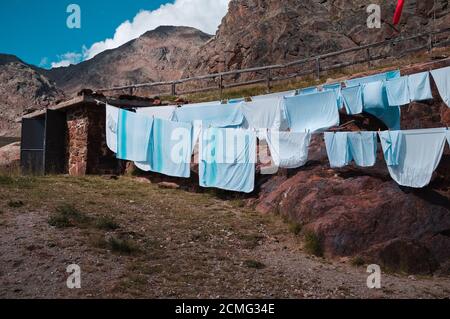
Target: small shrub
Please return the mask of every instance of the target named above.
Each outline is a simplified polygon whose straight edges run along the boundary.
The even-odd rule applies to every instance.
[[[363,266],[365,264],[365,260],[360,256],[355,256],[355,257],[351,259],[350,263],[354,266]]]
[[[245,259],[244,264],[247,268],[260,269],[262,269],[266,267],[265,264],[262,263],[258,261],[254,260],[246,260]]]
[[[324,256],[323,255],[323,251],[322,242],[318,235],[311,231],[309,231],[305,233],[304,241],[304,245],[305,251],[311,254],[320,257]]]
[[[95,224],[95,225],[98,229],[107,230],[115,230],[119,228],[120,227],[118,223],[112,217],[108,216],[100,216],[97,220]]]
[[[295,235],[301,234],[300,233],[301,231],[303,226],[301,224],[294,222],[290,222],[289,225],[289,231]]]
[[[14,179],[12,177],[3,175],[0,175],[0,185],[10,185],[14,183]]]
[[[48,223],[52,226],[59,228],[63,228],[79,226],[83,226],[89,223],[90,220],[88,216],[83,213],[78,211],[73,205],[66,204],[56,208],[56,212],[49,217]]]
[[[116,238],[118,237],[110,237],[106,242],[107,245],[110,250],[116,253],[129,255],[137,253],[139,250],[138,246],[132,241],[131,240]]]
[[[12,200],[8,201],[7,205],[12,208],[19,208],[24,206],[24,202],[20,200]]]

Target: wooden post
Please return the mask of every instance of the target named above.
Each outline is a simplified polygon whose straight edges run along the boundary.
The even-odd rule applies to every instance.
[[[320,80],[320,57],[317,57],[316,60],[316,64],[317,80]]]
[[[176,96],[176,83],[174,82],[172,82],[171,87],[171,94],[172,96]]]
[[[132,96],[133,96],[134,90],[133,92],[133,87],[130,87],[129,90],[129,95]]]
[[[428,49],[429,53],[431,53],[433,49],[433,44],[432,33],[430,33],[429,36],[429,40],[428,44],[429,48]]]
[[[266,83],[267,87],[266,88],[266,93],[269,94],[271,90],[271,74],[270,70],[271,69],[267,70],[267,74]]]
[[[223,94],[223,77],[221,74],[219,77],[219,90],[220,100],[222,100]]]
[[[367,59],[368,66],[370,69],[371,65],[371,59],[370,48],[368,48],[366,49]]]

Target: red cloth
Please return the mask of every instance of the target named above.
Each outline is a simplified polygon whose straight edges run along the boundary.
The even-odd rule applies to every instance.
[[[398,1],[394,16],[393,24],[396,25],[399,23],[401,17],[404,4],[404,0],[398,0]]]

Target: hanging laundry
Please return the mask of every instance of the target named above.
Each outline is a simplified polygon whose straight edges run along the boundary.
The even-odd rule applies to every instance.
[[[137,161],[148,161],[148,150],[152,127],[153,122],[152,118],[121,109],[120,108],[118,115],[117,146],[117,158],[124,160]]]
[[[449,145],[450,147],[450,131],[448,127],[447,129],[447,133],[446,131],[447,139]]]
[[[162,119],[171,120],[175,111],[178,108],[175,106],[163,106],[161,107],[152,107],[138,108],[136,111],[137,114],[141,114],[150,117],[158,118]]]
[[[399,22],[401,17],[404,4],[404,0],[398,0],[398,1],[394,15],[393,22],[394,25],[397,25]]]
[[[426,186],[430,183],[433,173],[439,164],[443,154],[446,138],[446,128],[438,129],[405,130],[401,132],[402,139],[398,157],[399,158],[398,165],[394,166],[387,166],[391,176],[399,185],[417,188],[421,188]]]
[[[194,107],[209,106],[220,105],[221,103],[221,101],[212,101],[208,102],[205,102],[189,104],[184,104],[179,107],[186,108]]]
[[[381,143],[385,160],[388,166],[395,166],[399,165],[399,159],[401,147],[401,144],[403,140],[402,131],[383,131],[378,133],[380,138]]]
[[[238,98],[234,99],[230,99],[226,102],[229,104],[234,104],[238,103],[245,102],[245,98]]]
[[[244,102],[240,104],[240,106],[245,118],[245,128],[261,129],[266,128],[278,130],[281,128],[282,112],[281,99],[265,99],[259,100],[252,102]]]
[[[317,87],[309,87],[307,88],[299,89],[298,92],[299,95],[304,95],[309,94],[318,93],[319,91]]]
[[[348,133],[348,142],[351,155],[352,158],[358,166],[363,167],[370,167],[374,166],[376,162],[377,144],[377,136],[376,132],[367,132],[352,132]]]
[[[413,74],[408,76],[408,85],[410,97],[409,97],[411,101],[417,101],[428,100],[433,98],[430,83],[429,72],[420,72],[422,73]]]
[[[384,122],[389,129],[396,130],[400,129],[400,108],[397,106],[389,106],[388,98],[386,91],[385,81],[377,81],[363,84],[363,110],[375,116]]]
[[[106,142],[108,147],[112,152],[117,153],[117,132],[118,126],[119,108],[117,108],[107,104],[106,107],[106,120],[105,124],[106,128]]]
[[[400,70],[391,70],[393,71],[389,71],[385,73],[386,79],[387,80],[396,79],[394,78],[399,78],[401,75]]]
[[[287,118],[291,131],[300,132],[312,132],[322,131],[331,127],[339,125],[339,113],[336,104],[336,98],[332,91],[312,94],[300,95],[284,98],[284,106]]]
[[[331,168],[337,168],[344,167],[350,163],[352,159],[348,142],[348,132],[325,132],[324,136],[326,148]]]
[[[311,133],[285,132],[270,130],[262,130],[260,135],[262,139],[266,140],[269,147],[271,156],[274,164],[278,167],[291,169],[300,167],[306,164],[308,157],[309,148],[311,137]]]
[[[363,109],[362,91],[362,87],[360,85],[356,85],[356,86],[347,87],[342,89],[342,95],[343,103],[346,109],[348,115],[358,114],[362,113]]]
[[[186,107],[181,107],[176,109],[173,118],[174,121],[190,123],[194,123],[194,121],[201,121],[204,127],[236,127],[241,125],[244,119],[241,109],[239,104],[227,105],[218,104],[220,105],[201,106],[184,108]]]
[[[340,109],[343,107],[342,96],[342,88],[341,83],[332,83],[334,84],[329,84],[323,85],[323,91],[333,91],[336,97],[336,100],[338,108]]]
[[[346,87],[360,85],[373,82],[382,81],[386,80],[388,78],[387,77],[386,73],[379,73],[381,74],[377,74],[360,78],[350,79],[346,81]]]
[[[135,163],[138,168],[145,171],[150,171],[174,177],[190,177],[190,168],[192,149],[191,141],[192,125],[188,123],[176,122],[155,118],[154,120],[150,144],[148,160]]]
[[[431,73],[438,89],[440,95],[445,104],[449,107],[450,107],[450,67],[446,67],[440,69],[432,70]]]
[[[251,101],[256,101],[266,99],[280,99],[284,97],[294,96],[296,95],[296,91],[294,90],[292,91],[279,92],[275,93],[257,96],[253,96],[251,99],[253,100]]]
[[[251,130],[212,128],[202,130],[200,141],[199,178],[200,186],[205,187],[211,187],[234,191],[249,193],[253,191],[255,179],[256,149],[256,133]]]
[[[386,81],[386,91],[388,99],[389,106],[394,106],[405,105],[410,103],[410,97],[411,95],[409,91],[408,80],[408,76],[397,78],[390,80]]]

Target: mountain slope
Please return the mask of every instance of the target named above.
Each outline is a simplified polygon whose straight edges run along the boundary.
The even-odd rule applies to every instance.
[[[231,0],[228,13],[224,18],[215,37],[203,47],[188,67],[184,75],[189,76],[278,63],[283,63],[322,53],[330,52],[387,39],[400,35],[413,34],[434,28],[450,27],[450,20],[448,0],[436,0],[436,26],[433,25],[433,1],[407,1],[405,6],[401,24],[395,28],[390,24],[397,0],[373,1],[373,3],[381,3],[382,29],[368,29],[366,23],[368,15],[366,11],[368,2],[360,0],[336,0],[332,1],[320,0],[280,0]]]
[[[14,121],[23,114],[45,107],[63,97],[63,93],[57,89],[53,83],[46,77],[38,72],[31,66],[25,63],[13,55],[0,54],[0,136],[20,136],[20,124]]]
[[[91,59],[77,65],[49,70],[42,70],[48,77],[55,81],[58,87],[65,91],[68,95],[72,95],[83,88],[91,88],[95,89],[136,83],[171,80],[180,78],[185,67],[201,46],[212,37],[194,28],[185,27],[161,26],[154,30],[146,33],[140,37],[125,44],[119,48],[103,52]]]

